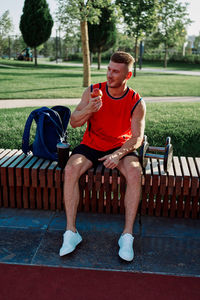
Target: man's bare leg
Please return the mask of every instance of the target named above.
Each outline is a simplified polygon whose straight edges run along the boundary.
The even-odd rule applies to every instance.
[[[77,210],[79,202],[79,180],[80,176],[84,173],[92,166],[92,162],[83,156],[83,155],[76,154],[71,156],[65,168],[64,185],[64,200],[65,208],[66,212],[67,224],[66,230],[70,230],[74,232],[76,232],[76,220]]]
[[[92,162],[87,159],[82,155],[77,154],[72,156],[71,156],[65,168],[64,187],[64,201],[66,213],[67,223],[66,231],[63,235],[63,243],[59,253],[61,257],[62,256],[66,255],[74,251],[76,247],[82,240],[82,238],[76,229],[76,219],[77,211],[79,200],[79,178],[86,170],[92,166]]]
[[[128,233],[132,234],[134,224],[140,200],[141,190],[141,167],[139,162],[137,158],[133,156],[127,156],[121,160],[118,167],[122,174],[125,176],[127,185],[124,202],[125,208],[125,223],[123,233]]]
[[[127,156],[121,160],[118,166],[119,169],[126,179],[127,185],[124,202],[125,208],[125,220],[124,229],[122,234],[118,242],[120,248],[119,251],[119,256],[123,259],[127,261],[131,261],[134,257],[133,244],[134,238],[132,235],[133,231],[133,227],[135,220],[137,212],[140,199],[141,187],[141,167],[138,159],[132,156]]]

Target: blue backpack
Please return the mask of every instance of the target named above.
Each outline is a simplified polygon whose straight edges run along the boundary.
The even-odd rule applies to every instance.
[[[51,108],[46,107],[42,107],[38,109],[32,111],[27,119],[24,130],[22,141],[22,148],[23,152],[27,155],[29,151],[33,151],[33,155],[46,159],[51,160],[58,160],[57,151],[56,147],[57,143],[65,139],[67,134],[66,131],[69,121],[71,113],[70,109],[66,107],[62,106],[55,106]],[[34,119],[37,125],[35,137],[33,144],[29,145],[30,131],[33,119]]]

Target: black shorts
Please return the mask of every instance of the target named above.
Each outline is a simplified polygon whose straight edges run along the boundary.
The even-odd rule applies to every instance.
[[[119,149],[119,148],[120,147],[116,148],[106,151],[102,151],[96,150],[87,146],[83,144],[81,144],[76,147],[75,146],[74,150],[73,150],[71,155],[76,154],[80,154],[84,156],[93,163],[93,166],[97,166],[99,162],[98,159],[106,155],[110,154]],[[129,153],[122,157],[131,156],[139,157],[138,154],[138,153],[135,149],[135,151]]]

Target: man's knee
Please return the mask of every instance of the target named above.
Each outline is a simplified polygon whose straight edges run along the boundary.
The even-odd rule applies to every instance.
[[[93,164],[86,159],[81,156],[80,157],[77,155],[73,155],[69,160],[64,170],[65,180],[66,178],[69,180],[75,179],[79,179],[79,177]]]
[[[125,171],[125,176],[127,181],[130,182],[134,183],[135,182],[140,182],[141,180],[141,170],[142,172],[141,166],[139,162],[136,162],[132,163],[130,165],[126,166]]]
[[[67,164],[65,167],[64,171],[65,177],[70,177],[78,173],[79,169],[78,167],[77,169],[77,167],[70,164]]]

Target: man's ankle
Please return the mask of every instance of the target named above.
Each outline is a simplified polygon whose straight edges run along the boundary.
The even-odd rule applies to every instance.
[[[75,233],[77,232],[76,227],[72,226],[67,226],[66,229],[67,232],[69,230]]]
[[[133,235],[133,231],[131,230],[124,230],[122,233],[122,235],[127,234],[129,234]]]

